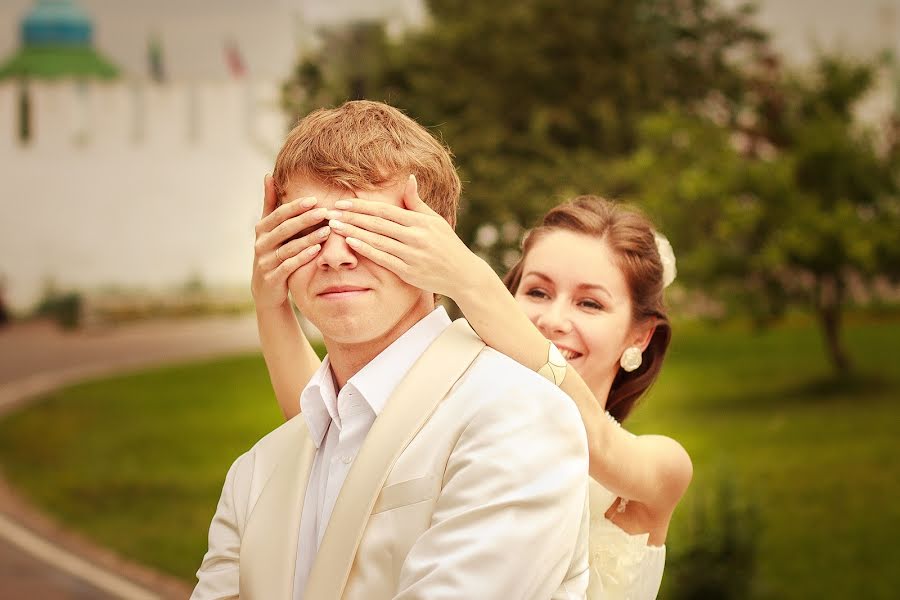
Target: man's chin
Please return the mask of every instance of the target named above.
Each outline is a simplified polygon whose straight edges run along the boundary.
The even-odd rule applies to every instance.
[[[327,347],[329,344],[354,345],[359,345],[369,343],[383,336],[384,332],[367,331],[361,330],[357,327],[349,327],[345,328],[328,328],[322,332],[323,338]]]

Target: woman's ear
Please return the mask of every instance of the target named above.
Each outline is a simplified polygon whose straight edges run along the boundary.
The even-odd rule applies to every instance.
[[[631,345],[640,348],[641,352],[645,351],[651,340],[655,331],[657,322],[654,318],[644,323],[637,325],[633,330],[633,334],[631,338]]]

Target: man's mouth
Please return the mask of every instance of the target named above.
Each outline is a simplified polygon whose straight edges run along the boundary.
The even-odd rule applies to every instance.
[[[370,290],[371,289],[358,286],[345,286],[332,286],[327,288],[317,295],[326,299],[344,299],[358,296]]]

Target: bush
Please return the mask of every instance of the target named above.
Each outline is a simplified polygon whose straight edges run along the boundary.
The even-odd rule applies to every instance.
[[[696,495],[686,544],[667,566],[668,589],[672,590],[671,597],[678,600],[735,600],[749,598],[751,594],[759,539],[759,523],[758,512],[752,504],[739,502],[732,479],[720,476],[716,489],[711,493],[707,490]]]
[[[48,317],[53,318],[63,329],[74,329],[80,325],[83,313],[83,298],[79,292],[47,292],[39,303],[35,311],[36,316]]]

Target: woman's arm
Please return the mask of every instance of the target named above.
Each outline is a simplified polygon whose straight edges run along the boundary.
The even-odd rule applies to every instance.
[[[346,237],[348,244],[361,254],[393,272],[412,285],[453,298],[476,331],[487,344],[533,370],[539,369],[547,360],[548,342],[527,317],[489,265],[475,255],[460,241],[446,221],[429,208],[418,196],[414,177],[410,177],[402,197],[404,209],[378,202],[368,202],[357,199],[337,202],[334,207],[344,212],[329,212],[333,231]],[[575,402],[584,422],[588,438],[591,476],[615,494],[642,503],[662,519],[668,518],[690,481],[691,467],[686,452],[673,440],[659,436],[633,436],[608,418],[601,405],[574,369],[569,368],[561,387]]]
[[[635,436],[623,429],[609,417],[576,370],[569,367],[560,388],[575,401],[586,429],[589,448],[591,476],[615,494],[642,503],[655,512],[671,512],[687,488],[692,472],[690,460],[683,448],[671,438],[651,435]],[[472,274],[463,287],[449,295],[454,299],[472,326],[485,343],[531,369],[536,371],[545,364],[547,359],[548,341],[530,321],[489,265],[473,254],[468,269]]]
[[[303,332],[289,302],[279,307],[267,309],[257,307],[256,314],[261,348],[277,402],[286,420],[290,419],[300,413],[300,394],[321,364],[319,359]]]
[[[263,182],[265,190],[262,217],[256,226],[255,252],[251,288],[253,294],[261,347],[278,404],[286,419],[296,416],[300,411],[299,400],[301,392],[320,365],[320,361],[302,331],[293,310],[288,295],[287,279],[294,271],[314,258],[320,249],[320,242],[329,234],[328,227],[320,227],[304,236],[298,237],[300,232],[320,225],[327,211],[323,208],[316,208],[315,198],[298,198],[278,206],[272,178],[268,174]]]

